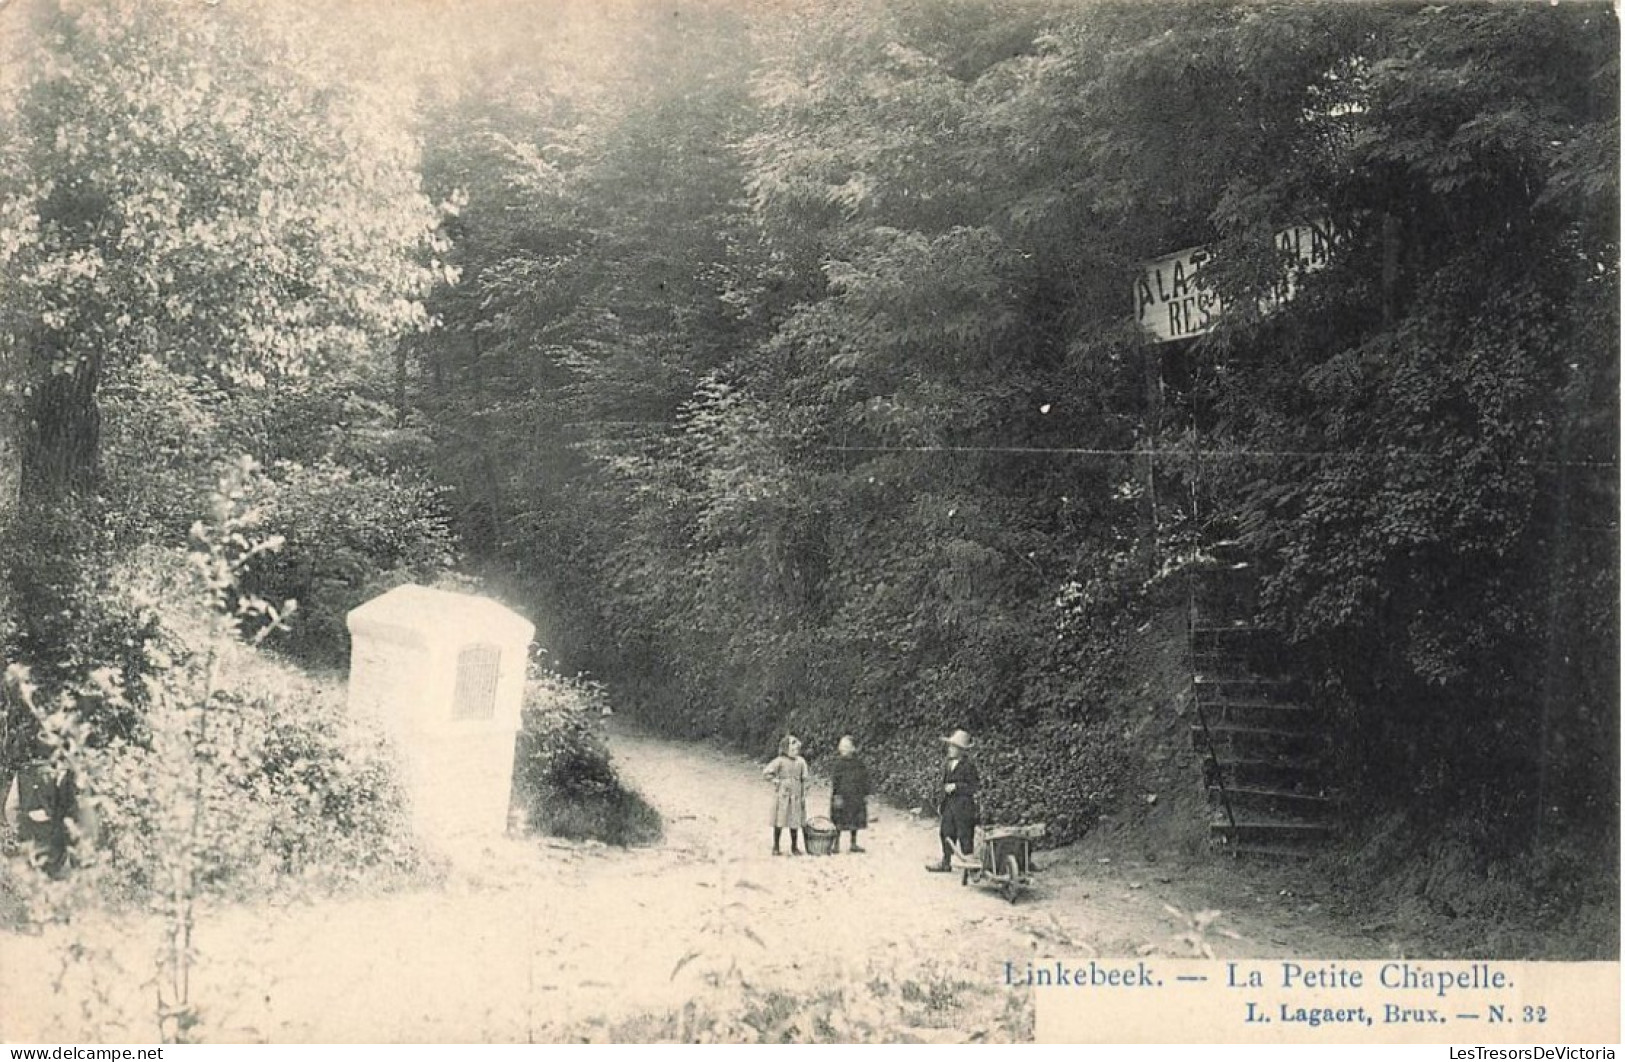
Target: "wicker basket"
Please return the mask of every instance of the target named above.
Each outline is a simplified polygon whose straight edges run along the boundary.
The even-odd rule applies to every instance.
[[[807,853],[815,855],[828,855],[833,853],[835,845],[839,837],[839,831],[830,819],[818,817],[807,821],[804,827],[804,834]]]

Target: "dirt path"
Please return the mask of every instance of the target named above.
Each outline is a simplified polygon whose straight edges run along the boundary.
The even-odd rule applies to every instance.
[[[210,913],[199,926],[200,962],[196,996],[206,1007],[205,1037],[225,1041],[540,1041],[645,1014],[671,1012],[703,989],[705,977],[737,963],[740,977],[757,986],[802,994],[883,975],[898,983],[930,974],[960,981],[967,1025],[1009,1001],[1003,964],[1045,956],[1126,956],[1151,946],[1172,954],[1182,923],[1164,907],[1221,907],[1240,940],[1214,938],[1221,955],[1381,955],[1377,941],[1328,935],[1293,897],[1232,894],[1233,904],[1214,903],[1212,892],[1235,882],[1070,850],[1050,854],[1033,892],[1017,904],[922,868],[937,850],[934,825],[878,804],[863,855],[791,858],[770,856],[769,791],[756,764],[704,747],[617,733],[612,740],[617,765],[667,818],[667,836],[660,846],[632,851],[504,838],[459,854],[447,882],[439,888],[279,907],[232,908]],[[138,1041],[152,1038],[150,971],[156,923],[126,919],[31,937],[0,936],[0,1039]],[[75,934],[102,954],[93,962],[69,962],[59,991],[51,983]],[[827,790],[818,788],[809,809],[827,808]]]

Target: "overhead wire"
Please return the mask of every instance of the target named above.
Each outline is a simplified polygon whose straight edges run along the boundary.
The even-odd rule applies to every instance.
[[[1367,460],[1388,459],[1437,460],[1441,456],[1427,451],[1403,448],[1368,450],[1270,450],[1239,448],[1141,447],[1123,448],[1101,447],[1050,447],[1023,445],[878,445],[837,444],[806,447],[811,452],[888,454],[901,453],[963,455],[1003,455],[1213,459],[1244,460]],[[1617,469],[1618,461],[1562,461],[1515,457],[1511,463],[1523,467]],[[640,427],[674,427],[671,421],[587,421],[561,424],[567,428]],[[780,440],[796,438],[792,436],[777,436]]]

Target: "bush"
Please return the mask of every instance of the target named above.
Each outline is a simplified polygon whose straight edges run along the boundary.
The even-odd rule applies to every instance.
[[[659,814],[640,795],[624,786],[613,766],[602,729],[608,703],[603,688],[597,684],[539,671],[528,684],[516,757],[516,798],[529,830],[546,835],[582,840],[590,839],[621,846],[652,843],[664,832]]]
[[[1325,854],[1323,871],[1343,884],[1351,916],[1415,925],[1425,932],[1428,951],[1463,958],[1534,959],[1575,961],[1607,959],[1619,955],[1619,836],[1612,830],[1553,830],[1537,844],[1531,837],[1523,848],[1508,850],[1501,842],[1509,831],[1493,806],[1441,816],[1421,826],[1413,815],[1398,812],[1371,816],[1353,830],[1347,847]]]
[[[1000,991],[962,980],[954,971],[933,962],[907,974],[872,963],[848,983],[807,991],[783,991],[749,982],[736,970],[725,975],[701,968],[694,999],[677,1012],[647,1015],[599,1028],[577,1025],[559,1030],[560,1042],[723,1043],[929,1043],[962,1042],[1027,1043],[1034,1038],[1034,1014],[1032,993]],[[690,969],[702,967],[703,956]]]
[[[343,683],[311,678],[268,661],[245,658],[240,675],[231,678],[231,696],[239,698],[242,712],[256,727],[254,754],[266,801],[272,810],[263,837],[277,871],[344,884],[366,874],[402,875],[417,871],[423,866],[407,812],[408,800],[386,737],[356,721],[349,713]]]
[[[171,886],[161,879],[165,846],[173,844],[193,788],[202,786],[202,808],[196,840],[199,886],[209,893],[236,895],[264,891],[294,876],[342,885],[364,875],[409,873],[421,866],[407,817],[405,796],[385,741],[350,718],[341,681],[311,678],[237,640],[248,633],[210,608],[211,592],[199,579],[201,552],[145,547],[127,553],[118,564],[81,578],[86,617],[105,617],[84,627],[98,639],[78,644],[47,675],[79,674],[50,683],[9,683],[4,695],[11,732],[33,734],[68,725],[77,733],[70,764],[99,819],[96,878],[106,897],[141,901]],[[261,486],[245,480],[238,504],[250,511]],[[238,525],[249,538],[263,514]]]
[[[18,909],[31,923],[73,919],[90,900],[117,892],[151,907],[163,920],[163,944],[156,955],[156,1011],[160,1034],[168,1043],[191,1039],[200,1017],[192,990],[196,912],[204,897],[257,892],[291,872],[333,871],[341,879],[372,868],[379,859],[402,868],[415,862],[397,786],[377,742],[347,728],[337,694],[281,672],[254,651],[266,636],[283,629],[288,606],[278,609],[246,589],[244,579],[260,559],[280,548],[282,538],[263,535],[263,481],[253,460],[243,459],[224,468],[205,518],[194,523],[185,565],[156,563],[148,585],[156,635],[129,644],[142,656],[141,704],[132,703],[118,668],[102,666],[53,694],[39,691],[20,664],[6,668],[6,693],[31,720],[51,775],[71,782],[80,794],[61,855],[44,868],[81,867],[58,883],[21,865],[0,889],[0,908]],[[107,706],[139,722],[126,737],[95,733],[86,706]],[[162,629],[165,616],[174,616],[174,629]]]
[[[325,463],[308,467],[284,462],[275,469],[266,494],[264,520],[286,539],[281,550],[246,575],[245,589],[271,600],[296,599],[301,619],[278,644],[297,659],[317,665],[342,666],[347,658],[348,640],[345,619],[347,612],[379,593],[410,581],[431,582],[455,562],[455,539],[440,509],[437,490],[402,475],[352,469]]]
[[[137,726],[142,690],[140,679],[146,670],[145,646],[159,636],[158,615],[137,597],[120,591],[108,569],[110,539],[103,524],[101,508],[95,502],[86,501],[48,521],[21,514],[4,530],[0,553],[5,557],[4,598],[0,602],[0,663],[26,662],[43,695],[50,700],[98,667],[113,668],[131,694],[129,706],[117,707],[95,698],[83,700],[78,709],[96,741],[130,736]],[[37,756],[35,722],[19,701],[1,696],[4,767],[11,768]]]
[[[1084,836],[1124,795],[1124,783],[1134,770],[1138,729],[1155,716],[1146,708],[1169,704],[1189,682],[1182,608],[1167,606],[1161,591],[1131,612],[1119,609],[1112,624],[1062,600],[1052,649],[1036,654],[1027,670],[1015,676],[1019,699],[1003,716],[990,712],[979,720],[958,701],[927,685],[954,681],[945,668],[910,678],[888,675],[877,665],[875,686],[849,698],[835,696],[811,680],[795,699],[767,700],[755,706],[755,726],[720,714],[733,702],[741,713],[754,707],[730,701],[726,689],[673,705],[669,685],[630,681],[626,688],[640,720],[680,738],[721,735],[753,754],[769,756],[777,734],[796,732],[815,770],[843,733],[853,735],[867,764],[874,790],[905,807],[935,808],[944,752],[938,739],[960,725],[972,730],[982,786],[979,802],[983,823],[1047,825],[1045,845],[1062,845]],[[819,677],[838,672],[851,663],[837,642],[827,653],[828,667],[810,669]],[[903,687],[904,692],[887,696],[882,683]],[[745,672],[754,662],[737,660],[737,672]]]
[[[422,867],[407,815],[405,795],[384,739],[349,718],[342,683],[308,677],[247,647],[228,642],[213,647],[219,685],[208,706],[209,729],[191,757],[204,788],[199,884],[206,892],[238,896],[270,890],[291,877],[338,886],[369,876],[410,874]],[[163,712],[144,709],[134,733],[99,741],[82,751],[81,762],[99,814],[101,878],[110,896],[138,900],[165,885],[153,876],[164,864],[158,851],[183,799],[176,787],[195,784],[190,771],[177,775],[174,750],[164,750]],[[154,614],[174,623],[149,642],[149,699],[176,698],[209,652],[196,639],[194,602],[167,596],[151,603]],[[149,589],[175,585],[179,560],[144,552]],[[79,695],[76,702],[128,706],[115,688]]]
[[[100,488],[107,496],[111,528],[120,542],[179,542],[208,503],[214,483],[214,466],[220,456],[240,448],[242,432],[229,418],[233,398],[212,383],[177,372],[148,357],[134,364],[111,367],[109,382],[99,399],[104,427],[102,453],[103,475]]]

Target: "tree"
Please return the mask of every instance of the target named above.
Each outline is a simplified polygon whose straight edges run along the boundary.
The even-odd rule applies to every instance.
[[[498,88],[469,84],[428,113],[428,181],[438,195],[466,200],[451,228],[463,282],[430,303],[444,327],[416,344],[423,384],[417,399],[437,448],[438,472],[452,488],[461,532],[504,584],[524,583],[535,600],[544,642],[580,666],[596,636],[602,585],[615,574],[601,566],[633,521],[661,522],[666,514],[630,511],[595,456],[669,450],[680,411],[706,376],[735,356],[756,323],[742,319],[734,294],[753,251],[737,199],[742,166],[728,145],[749,112],[744,75],[751,55],[737,46],[736,18],[724,4],[684,5],[679,14],[632,3],[607,7],[608,31],[591,12],[575,11],[568,31],[504,73]],[[557,84],[551,70],[577,53],[567,43],[583,36],[605,48],[615,72],[586,89]],[[491,70],[496,60],[482,55],[473,68]],[[513,92],[514,82],[551,90]]]
[[[101,393],[152,363],[194,379],[250,388],[350,360],[374,358],[393,337],[424,324],[436,212],[417,188],[412,142],[364,99],[313,78],[273,23],[257,21],[233,5],[167,5],[121,0],[70,6],[43,0],[30,8],[33,51],[7,148],[0,264],[7,280],[3,336],[23,402],[22,489],[30,508],[69,494],[92,495],[98,486]]]
[[[194,508],[208,490],[208,467],[250,432],[234,400],[328,374],[385,365],[391,343],[429,320],[420,301],[436,278],[437,211],[419,189],[414,145],[388,95],[334,83],[327,68],[297,48],[292,17],[230,4],[36,0],[7,14],[9,41],[25,54],[0,119],[0,360],[6,397],[19,429],[20,503],[6,528],[7,610],[18,628],[6,647],[31,664],[43,685],[65,681],[76,666],[134,654],[129,618],[108,615],[102,581],[116,534],[132,520],[110,521],[107,500],[136,498],[133,482],[107,482],[107,411],[122,419],[112,438],[131,447],[117,464],[169,476],[147,492],[172,516]]]
[[[910,734],[971,721],[1009,761],[1013,792],[1062,764],[1094,772],[1057,801],[1071,831],[1085,826],[1113,754],[1111,671],[1196,545],[1238,537],[1263,570],[1263,619],[1283,629],[1343,727],[1353,783],[1398,793],[1382,763],[1450,803],[1483,799],[1526,812],[1554,794],[1595,821],[1611,768],[1597,755],[1617,723],[1611,475],[1617,431],[1616,19],[1604,6],[1011,4],[852,0],[806,15],[750,4],[747,38],[720,18],[700,40],[646,48],[669,79],[638,73],[585,133],[556,98],[524,115],[470,107],[488,126],[443,144],[472,180],[458,248],[475,282],[443,303],[451,329],[427,343],[444,474],[489,514],[481,548],[506,570],[542,574],[546,607],[570,611],[574,659],[642,683],[652,714],[682,731],[752,738],[784,725],[857,730],[893,781],[909,783]],[[1143,260],[1198,243],[1216,252],[1206,275],[1228,307],[1213,335],[1155,346],[1135,326],[1130,286]],[[1287,265],[1272,238],[1283,227],[1325,218],[1343,237],[1331,264],[1260,310]],[[745,39],[759,61],[720,62]]]

